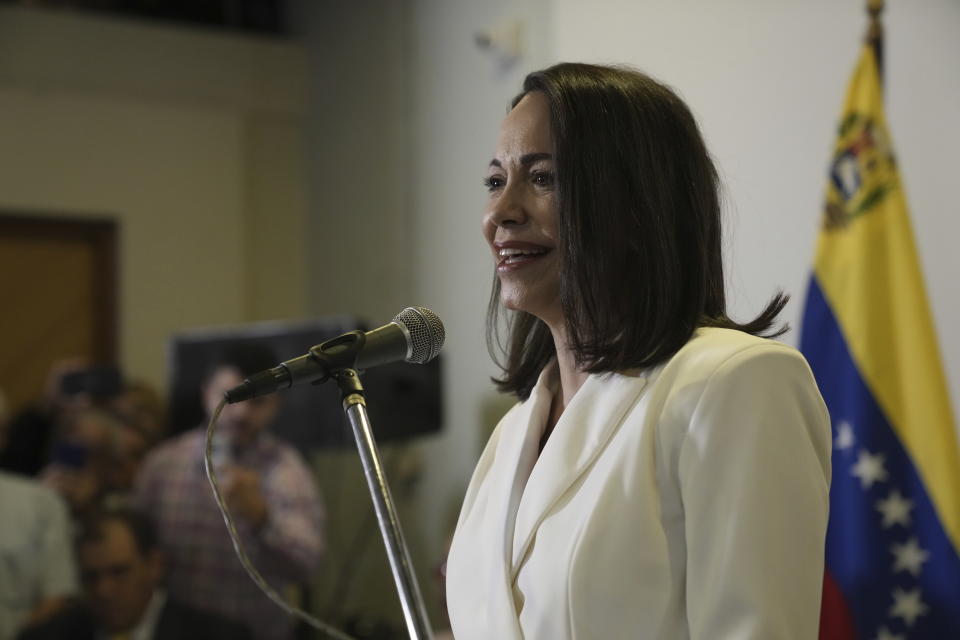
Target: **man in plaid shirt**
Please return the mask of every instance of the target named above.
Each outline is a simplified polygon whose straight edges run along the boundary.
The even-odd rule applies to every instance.
[[[204,473],[204,428],[198,428],[177,437],[155,450],[145,462],[137,481],[135,503],[154,520],[168,563],[167,590],[184,603],[245,623],[259,640],[287,639],[293,636],[294,620],[267,598],[242,569]],[[225,407],[216,429],[223,437],[216,447],[214,461],[225,500],[236,522],[245,551],[265,579],[282,593],[290,584],[303,584],[316,571],[323,549],[323,506],[312,475],[296,450],[265,431],[276,414],[280,399],[270,395]],[[226,390],[242,382],[248,375],[272,367],[276,362],[269,350],[252,344],[229,346],[209,373],[202,392],[208,416],[212,414]]]

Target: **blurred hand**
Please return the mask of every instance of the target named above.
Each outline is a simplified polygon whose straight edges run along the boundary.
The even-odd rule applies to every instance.
[[[268,512],[267,505],[261,486],[261,478],[258,472],[249,468],[233,466],[229,468],[225,474],[226,478],[224,495],[228,507],[233,514],[258,528],[266,522]]]

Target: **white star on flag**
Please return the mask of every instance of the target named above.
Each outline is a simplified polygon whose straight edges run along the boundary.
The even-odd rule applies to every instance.
[[[885,456],[882,454],[871,455],[867,450],[862,449],[859,454],[858,459],[852,469],[852,474],[860,479],[862,488],[866,489],[872,486],[876,482],[881,482],[887,479],[888,475],[884,465]]]
[[[891,550],[895,557],[894,565],[893,569],[894,573],[901,571],[909,571],[913,576],[917,576],[922,569],[923,563],[928,560],[929,556],[928,552],[919,547],[917,539],[913,536],[907,543],[902,545],[896,544],[892,545]]]
[[[838,425],[837,430],[838,432],[834,442],[836,450],[843,450],[851,448],[855,443],[855,438],[852,426],[847,421],[843,421]]]
[[[886,499],[877,501],[875,508],[883,514],[883,528],[889,528],[895,524],[899,524],[905,526],[909,526],[910,522],[910,512],[913,507],[913,501],[904,498],[897,489],[893,489]]]
[[[894,603],[890,610],[889,615],[903,618],[908,626],[912,626],[917,618],[928,612],[929,608],[922,602],[919,588],[907,591],[905,591],[899,588],[895,588],[893,593]]]
[[[891,633],[886,627],[881,627],[878,632],[876,640],[905,640],[905,636],[900,635]]]

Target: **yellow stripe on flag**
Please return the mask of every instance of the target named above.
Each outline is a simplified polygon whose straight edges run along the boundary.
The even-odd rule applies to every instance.
[[[878,70],[871,47],[865,46],[849,88],[836,144],[826,198],[824,224],[819,236],[814,271],[862,377],[915,465],[949,538],[960,552],[960,458],[948,393],[906,206],[884,116]]]

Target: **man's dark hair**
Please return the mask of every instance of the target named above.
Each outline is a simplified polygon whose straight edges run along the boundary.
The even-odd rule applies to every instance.
[[[119,523],[129,531],[141,556],[146,556],[157,548],[158,542],[156,532],[153,524],[147,516],[138,510],[130,508],[120,508],[95,512],[81,522],[76,538],[77,549],[89,543],[101,542],[106,536],[105,527],[111,523]]]
[[[278,362],[272,350],[264,344],[254,341],[238,341],[225,344],[219,351],[206,370],[203,380],[204,384],[208,383],[215,373],[221,369],[228,368],[236,369],[244,377],[248,377],[256,373],[276,366]]]
[[[591,374],[655,366],[679,351],[698,327],[722,327],[770,337],[783,333],[787,327],[770,329],[789,297],[778,292],[758,317],[742,325],[727,317],[721,247],[721,218],[718,175],[690,110],[671,89],[633,69],[565,63],[529,74],[512,108],[529,92],[541,92],[548,98],[557,189],[561,303],[569,340],[579,366]],[[494,382],[503,390],[528,398],[540,372],[555,353],[552,336],[546,324],[531,314],[513,311],[509,318],[509,341],[505,348],[499,337],[500,283],[495,275],[487,319],[487,344],[505,374]],[[498,352],[505,352],[506,364],[501,363]]]

